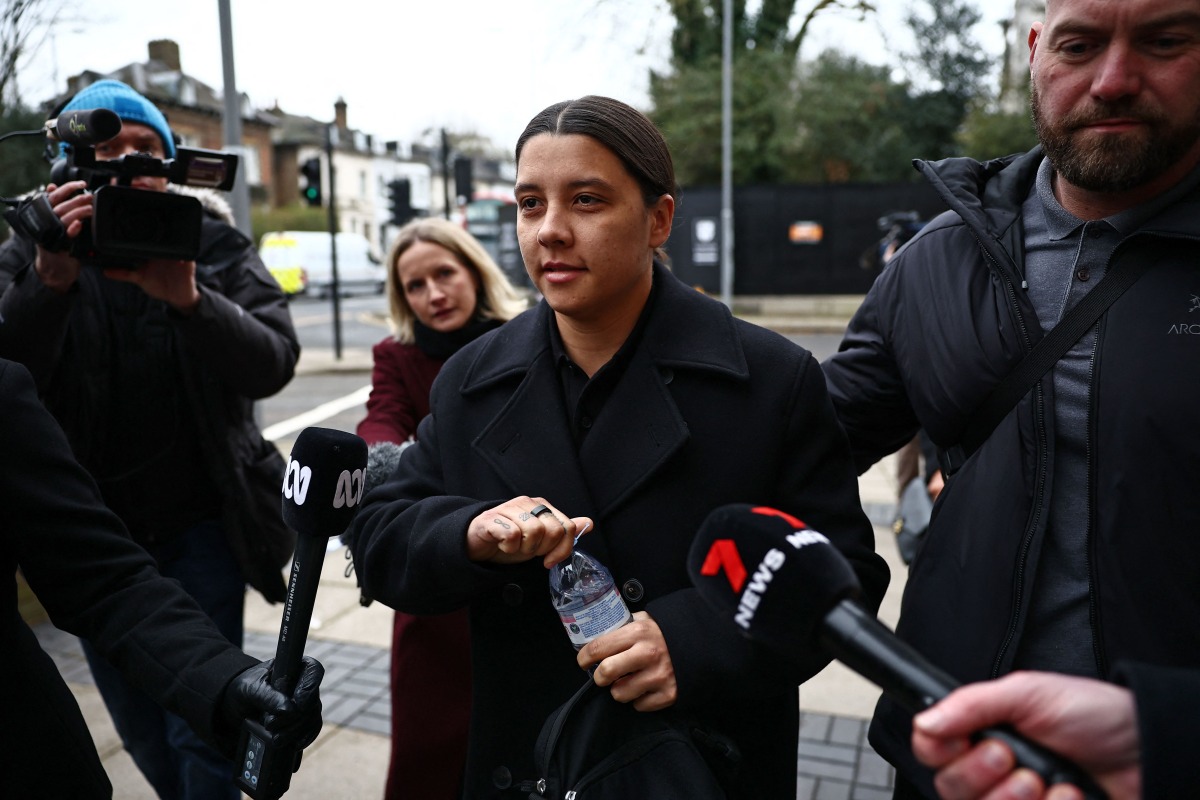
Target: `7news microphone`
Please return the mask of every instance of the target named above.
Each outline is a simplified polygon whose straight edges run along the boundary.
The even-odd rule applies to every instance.
[[[827,538],[790,515],[768,507],[729,504],[712,511],[701,526],[688,556],[688,571],[699,592],[716,610],[728,616],[746,638],[764,645],[795,664],[818,647],[874,683],[911,714],[923,711],[960,686],[959,682],[935,666],[881,623],[857,601],[862,589],[849,563]],[[1018,765],[1034,770],[1047,784],[1066,783],[1077,786],[1088,800],[1104,800],[1107,796],[1080,767],[1009,729],[997,726],[980,731],[979,737],[1000,740],[1012,750]]]
[[[365,442],[356,435],[330,429],[310,427],[303,430],[293,445],[282,488],[282,513],[284,521],[298,535],[275,657],[271,671],[271,686],[290,697],[301,670],[301,662],[328,540],[342,534],[353,519],[363,495],[367,450]],[[236,778],[237,787],[256,800],[275,800],[290,787],[290,776],[299,766],[300,750],[276,746],[271,733],[256,720],[244,720],[238,752],[240,757]]]

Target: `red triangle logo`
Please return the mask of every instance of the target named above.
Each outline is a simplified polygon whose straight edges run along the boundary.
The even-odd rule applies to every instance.
[[[716,539],[712,544],[700,571],[703,576],[715,576],[723,569],[735,593],[740,592],[747,578],[747,572],[733,540],[729,539]]]

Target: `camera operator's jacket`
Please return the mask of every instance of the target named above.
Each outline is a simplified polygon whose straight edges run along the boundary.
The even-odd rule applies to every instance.
[[[286,465],[275,446],[264,440],[253,418],[253,401],[275,394],[291,380],[300,349],[285,298],[247,238],[229,224],[228,206],[215,193],[196,191],[205,208],[195,277],[202,299],[191,317],[169,314],[185,385],[181,388],[204,451],[207,470],[221,497],[223,525],[246,580],[270,601],[283,601],[286,589],[281,569],[294,550],[294,536],[282,521],[279,490]],[[43,286],[34,268],[35,244],[16,234],[0,247],[0,356],[25,364],[34,376],[42,399],[65,429],[78,459],[88,467],[94,450],[105,438],[104,401],[110,393],[108,318],[112,312],[103,301],[100,271],[84,266],[76,287],[61,295]]]
[[[1200,667],[1200,243],[1200,193],[1194,192],[1158,215],[1117,246],[1108,269],[1149,258],[1152,266],[1100,319],[1092,365],[1088,433],[1088,569],[1095,669],[1106,678],[1121,658],[1174,667]],[[956,445],[975,408],[1044,334],[1023,284],[1024,262],[1021,212],[1042,158],[1040,148],[1026,154],[982,163],[963,158],[917,165],[952,209],[933,221],[889,264],[850,323],[840,351],[824,364],[831,397],[849,436],[859,472],[908,441],[920,426],[942,449]],[[961,682],[1010,672],[1024,629],[1046,528],[1054,465],[1054,388],[1048,376],[1023,399],[949,481],[937,502],[928,535],[908,577],[897,633]],[[876,749],[930,793],[927,774],[911,759],[908,716],[885,698],[879,704],[870,737]]]
[[[131,541],[122,523],[105,506],[93,478],[74,460],[65,436],[36,397],[32,379],[23,367],[0,359],[0,435],[4,456],[0,461],[0,570],[9,584],[0,597],[0,707],[0,787],[5,798],[65,798],[91,800],[112,798],[113,791],[78,705],[53,662],[20,615],[11,576],[19,568],[58,628],[87,639],[127,680],[170,711],[183,717],[202,738],[231,753],[236,743],[236,731],[229,731],[220,709],[230,679],[258,662],[227,641],[176,581],[161,576],[147,553]]]

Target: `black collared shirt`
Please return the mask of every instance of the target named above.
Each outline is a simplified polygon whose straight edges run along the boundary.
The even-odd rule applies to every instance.
[[[589,378],[583,370],[573,363],[566,351],[558,328],[555,314],[549,314],[549,334],[552,352],[560,380],[566,409],[570,415],[571,429],[577,447],[581,444],[617,385],[640,341],[653,307],[657,293],[658,285],[657,279],[653,283],[646,302],[636,323],[629,335],[613,357]]]

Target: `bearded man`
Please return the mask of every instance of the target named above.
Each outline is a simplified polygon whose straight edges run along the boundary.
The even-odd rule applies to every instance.
[[[1112,681],[1120,660],[1189,670],[1200,666],[1200,536],[1200,315],[1192,298],[1200,293],[1200,6],[1197,0],[1047,0],[1045,18],[1029,34],[1032,110],[1041,145],[1028,153],[987,161],[956,159],[915,163],[952,209],[930,223],[892,260],[851,322],[839,352],[824,365],[832,398],[862,471],[924,429],[941,449],[949,476],[907,584],[897,633],[964,683],[996,677],[1017,669],[1036,669]],[[1139,275],[1078,338],[1067,338],[1051,368],[1030,377],[1010,405],[993,403],[995,427],[980,424],[982,404],[1011,371],[1107,273]],[[909,716],[885,698],[876,709],[871,744],[898,768],[896,797],[934,797],[931,773],[912,758]]]

